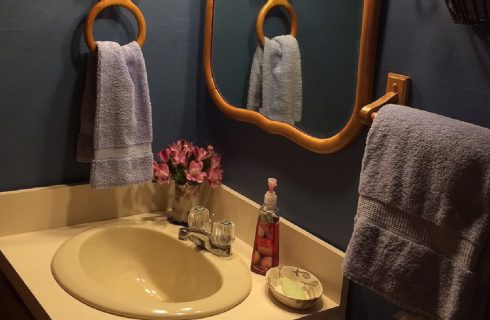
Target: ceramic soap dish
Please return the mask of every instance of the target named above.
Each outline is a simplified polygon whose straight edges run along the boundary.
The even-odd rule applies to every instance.
[[[317,299],[321,297],[323,293],[323,289],[321,283],[314,275],[307,271],[297,267],[289,266],[280,266],[269,269],[266,275],[266,280],[271,291],[275,298],[287,306],[297,309],[306,309],[312,307]]]

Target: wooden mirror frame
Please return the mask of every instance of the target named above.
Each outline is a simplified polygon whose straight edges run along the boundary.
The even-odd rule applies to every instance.
[[[213,75],[212,64],[212,57],[214,6],[215,0],[206,0],[205,27],[203,55],[204,72],[209,93],[218,107],[226,116],[239,121],[255,124],[268,133],[280,135],[288,138],[306,149],[319,153],[332,153],[343,148],[359,136],[364,127],[360,114],[361,108],[373,101],[373,91],[374,71],[379,15],[379,0],[364,0],[357,73],[356,96],[352,113],[345,127],[333,136],[326,138],[316,138],[293,126],[282,122],[272,120],[258,112],[233,106],[227,102],[218,89]]]

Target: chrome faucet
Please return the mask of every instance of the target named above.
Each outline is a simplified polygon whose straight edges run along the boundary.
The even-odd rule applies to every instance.
[[[217,256],[227,257],[231,255],[231,245],[229,244],[223,245],[218,243],[210,233],[200,229],[194,228],[185,227],[181,227],[179,230],[178,238],[184,241],[188,239],[197,245],[197,246],[210,252]]]

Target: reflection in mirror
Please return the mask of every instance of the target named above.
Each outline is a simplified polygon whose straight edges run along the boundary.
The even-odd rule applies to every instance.
[[[203,58],[206,81],[209,92],[217,107],[226,115],[237,120],[255,124],[267,132],[284,136],[312,151],[320,153],[331,153],[339,150],[357,138],[364,127],[359,114],[360,109],[372,101],[372,89],[374,73],[374,64],[379,8],[379,0],[266,0],[206,0],[206,13]],[[294,21],[297,21],[297,37],[292,39],[299,44],[302,88],[301,119],[290,124],[283,121],[275,121],[259,112],[246,109],[252,63],[258,43],[256,24],[261,22],[256,18],[273,4],[281,4],[268,12],[263,28],[265,35],[275,41],[294,31]],[[292,30],[290,23],[291,9],[285,10],[288,4],[292,5],[297,16],[293,21]],[[264,74],[265,62],[260,73]],[[262,89],[265,82],[262,76]],[[263,104],[256,109],[261,111]],[[264,52],[264,58],[270,57]]]
[[[301,55],[303,99],[301,121],[295,122],[295,126],[316,137],[325,138],[331,136],[341,130],[346,124],[352,112],[356,91],[357,66],[363,4],[362,0],[349,1],[341,0],[289,0],[296,11],[298,19],[298,32],[297,39]],[[217,87],[225,99],[232,105],[246,109],[251,67],[254,54],[258,44],[256,33],[256,21],[258,13],[266,1],[262,0],[215,0],[214,11],[212,66]],[[264,34],[269,38],[290,33],[289,16],[285,10],[276,6],[268,14],[264,23]]]

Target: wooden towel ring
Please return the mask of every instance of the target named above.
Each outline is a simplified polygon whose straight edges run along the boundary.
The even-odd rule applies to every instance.
[[[269,11],[273,8],[277,6],[281,6],[285,8],[290,16],[291,20],[291,28],[290,35],[296,37],[298,29],[297,20],[297,16],[295,11],[293,7],[288,0],[268,0],[266,4],[262,7],[258,15],[256,23],[256,32],[258,40],[261,46],[264,47],[265,42],[265,38],[263,30],[263,26],[265,18]]]
[[[85,39],[88,46],[91,52],[95,53],[96,49],[96,46],[93,34],[93,26],[96,18],[99,13],[104,9],[111,6],[121,6],[127,9],[132,12],[135,16],[139,29],[138,36],[136,40],[140,47],[142,47],[144,43],[146,36],[146,24],[145,19],[142,13],[136,5],[131,2],[131,0],[100,0],[90,11],[88,15],[86,20],[85,31]]]

